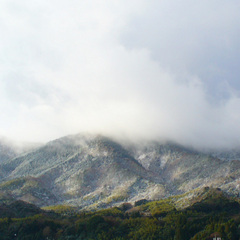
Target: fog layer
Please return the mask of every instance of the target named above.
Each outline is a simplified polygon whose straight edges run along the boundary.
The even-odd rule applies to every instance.
[[[240,2],[232,0],[210,1],[156,1],[152,0],[128,1],[102,1],[92,0],[88,1],[62,0],[55,1],[33,0],[2,0],[0,4],[0,109],[1,113],[0,124],[0,134],[20,141],[46,141],[66,135],[81,132],[97,133],[136,139],[151,139],[170,140],[200,148],[212,148],[235,147],[240,145],[240,80],[240,48],[239,43],[240,27]]]

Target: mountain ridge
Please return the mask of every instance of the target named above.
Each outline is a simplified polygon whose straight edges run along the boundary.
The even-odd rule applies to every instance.
[[[238,195],[240,191],[239,177],[240,173],[240,162],[236,160],[222,160],[213,155],[203,153],[172,143],[162,143],[154,141],[139,144],[118,142],[105,136],[77,134],[54,140],[44,145],[0,162],[0,191],[9,193],[17,199],[25,200],[40,206],[45,206],[55,204],[67,204],[87,208],[93,208],[113,206],[125,201],[133,202],[145,198],[151,200],[156,200],[173,195],[180,194],[201,187],[207,186],[220,187],[228,193]],[[13,180],[22,179],[20,185]]]

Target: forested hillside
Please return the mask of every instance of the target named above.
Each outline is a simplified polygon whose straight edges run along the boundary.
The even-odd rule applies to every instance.
[[[212,239],[212,236],[220,236],[224,240],[238,240],[240,236],[240,210],[239,199],[234,199],[224,194],[221,190],[217,189],[205,188],[198,192],[197,197],[189,199],[188,206],[182,207],[179,203],[186,200],[184,195],[175,196],[174,198],[169,198],[158,201],[151,201],[143,200],[135,202],[135,204],[125,203],[120,206],[96,211],[82,211],[72,207],[66,206],[58,206],[48,207],[43,210],[22,202],[1,205],[0,210],[2,217],[3,208],[5,212],[5,217],[0,219],[0,239],[5,240],[19,239],[20,240],[31,240],[54,239],[62,240],[66,239],[77,240],[95,239],[102,240],[157,240],[161,239],[172,240],[195,240]],[[13,206],[21,215],[15,216],[10,214]],[[7,211],[9,216],[6,217]]]

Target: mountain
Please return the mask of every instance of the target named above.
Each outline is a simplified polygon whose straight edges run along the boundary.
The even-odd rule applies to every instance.
[[[2,137],[0,137],[0,164],[2,164],[26,152],[32,151],[32,150],[37,148],[41,145],[37,143],[18,143]],[[0,170],[0,179],[5,177],[6,176],[6,172],[2,171],[1,167]]]
[[[25,142],[23,143],[12,141],[8,139],[1,137],[0,138],[0,163],[2,163],[11,159],[19,155],[33,150],[37,148],[43,144],[40,143],[27,143]]]
[[[10,144],[3,139],[0,139],[0,163],[2,163],[8,160],[17,156],[17,154],[15,150],[11,144]]]
[[[154,197],[156,191],[158,196],[164,196],[164,189],[160,183],[161,177],[156,178],[151,174],[119,144],[107,138],[100,136],[90,136],[76,135],[62,138],[51,142],[31,152],[12,159],[0,165],[0,170],[6,174],[1,178],[0,191],[9,191],[17,198],[29,201],[41,206],[56,203],[69,202],[67,203],[83,206],[88,206],[96,203],[101,206],[105,206],[117,201],[122,201],[129,198],[133,198],[139,194],[143,197]]]
[[[181,194],[197,188],[208,186],[218,187],[231,194],[239,194],[240,188],[239,182],[240,170],[240,162],[236,160],[222,160],[213,155],[198,152],[173,143],[163,143],[154,141],[135,143],[118,142],[107,137],[96,135],[79,134],[64,137],[50,142],[38,148],[12,155],[8,154],[9,157],[0,159],[0,193],[7,194],[14,198],[30,202],[40,206],[44,206],[60,204],[67,204],[89,209],[96,208],[103,208],[115,205],[125,201],[134,202],[141,199],[158,200],[172,195]]]
[[[218,158],[222,160],[229,161],[236,160],[240,160],[240,150],[238,149],[233,149],[229,150],[222,150],[214,151],[210,152],[211,155]]]
[[[216,187],[220,187],[226,190],[239,192],[238,180],[240,163],[239,161],[224,161],[215,157],[210,154],[206,154],[171,143],[160,144],[159,142],[149,142],[147,143],[135,145],[129,148],[134,158],[144,166],[144,168],[151,172],[156,176],[161,176],[165,185],[173,195],[188,191],[195,188],[210,185]],[[236,189],[232,189],[233,185]]]

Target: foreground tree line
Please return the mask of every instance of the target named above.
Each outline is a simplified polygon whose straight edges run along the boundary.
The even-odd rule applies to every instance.
[[[62,239],[77,240],[95,239],[102,240],[121,240],[125,239],[132,240],[157,240],[161,239],[172,240],[195,240],[212,239],[213,235],[221,236],[223,240],[240,240],[240,207],[237,199],[230,198],[218,193],[219,194],[210,194],[203,199],[193,200],[189,206],[181,210],[177,210],[171,198],[158,201],[153,201],[149,202],[145,200],[137,201],[133,206],[129,203],[125,203],[117,207],[91,212],[82,212],[67,206],[59,206],[49,207],[48,211],[39,209],[32,205],[19,201],[15,202],[10,205],[3,203],[0,208],[0,239],[7,240],[11,240],[15,239],[24,240]]]

